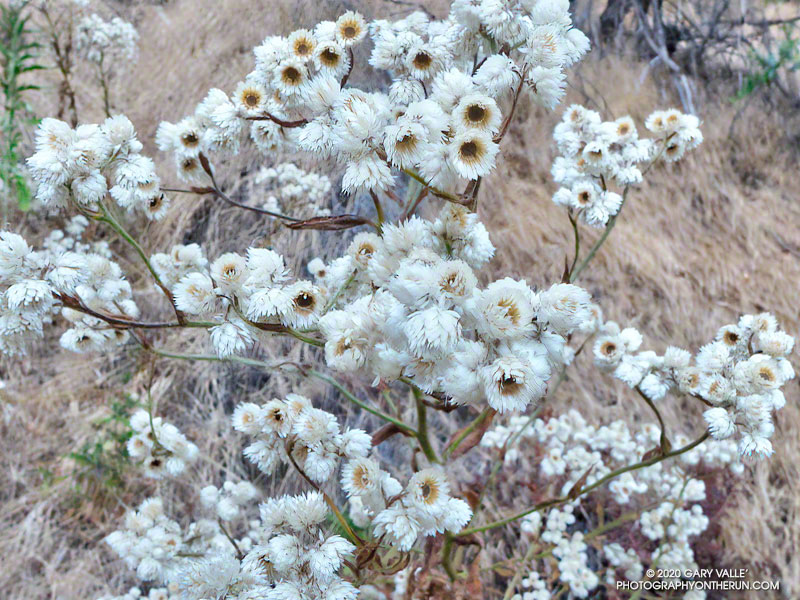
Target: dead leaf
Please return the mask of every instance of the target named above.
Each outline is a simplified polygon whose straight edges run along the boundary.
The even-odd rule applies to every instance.
[[[371,223],[368,219],[357,215],[347,214],[339,215],[327,217],[317,217],[297,222],[285,223],[286,227],[293,229],[326,230],[332,231],[343,230]]]

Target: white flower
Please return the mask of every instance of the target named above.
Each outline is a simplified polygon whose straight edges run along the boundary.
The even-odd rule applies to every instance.
[[[494,168],[495,160],[499,147],[492,139],[491,134],[480,130],[468,129],[457,134],[448,145],[448,155],[450,162],[457,173],[462,177],[473,180],[486,175]]]
[[[256,404],[250,403],[244,403],[237,406],[234,412],[233,419],[233,426],[236,430],[249,435],[257,435],[261,430],[262,410]]]
[[[513,356],[509,355],[499,358],[489,365],[482,368],[480,372],[489,405],[499,412],[505,412],[523,410],[533,401],[542,397],[546,390],[546,381],[550,374],[546,362],[539,362],[532,364]]]
[[[448,351],[456,344],[461,333],[461,327],[459,321],[459,314],[451,310],[446,310],[436,306],[431,306],[429,308],[411,313],[405,322],[404,331],[408,339],[410,349],[421,357],[431,353],[443,353]]]
[[[235,253],[225,253],[216,259],[210,266],[210,274],[215,283],[223,293],[234,293],[238,292],[245,282],[247,277],[247,266],[245,258]]]
[[[702,414],[708,425],[709,431],[715,439],[725,439],[734,434],[736,430],[736,426],[731,414],[726,409],[715,407],[707,410]]]
[[[590,308],[591,297],[588,292],[575,285],[562,283],[554,285],[539,295],[540,304],[537,316],[540,322],[545,323],[559,333],[566,334],[579,327],[586,321],[592,318]]]
[[[216,301],[216,295],[213,282],[210,277],[202,273],[194,272],[183,277],[173,290],[173,294],[177,308],[186,313],[194,315],[201,315],[212,311]]]
[[[373,522],[376,536],[386,535],[389,542],[395,544],[402,551],[406,551],[410,550],[417,538],[420,532],[420,526],[418,522],[400,502],[395,504],[377,514]]]
[[[507,278],[493,282],[478,294],[475,300],[475,315],[478,320],[478,326],[485,334],[494,338],[516,338],[528,333],[532,328],[534,313],[532,292],[524,281],[516,281],[510,278]]]
[[[221,324],[210,328],[211,341],[217,353],[220,358],[225,358],[232,355],[238,355],[242,353],[252,344],[254,340],[252,336],[243,324],[230,321],[226,321]]]

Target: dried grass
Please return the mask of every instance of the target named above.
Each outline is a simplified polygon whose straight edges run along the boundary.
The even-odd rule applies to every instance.
[[[613,319],[638,326],[649,344],[660,351],[669,343],[696,349],[741,311],[772,310],[790,332],[798,331],[796,296],[800,273],[800,206],[796,201],[797,166],[786,132],[796,130],[797,122],[749,108],[730,129],[736,110],[725,98],[706,98],[702,113],[706,142],[681,166],[655,168],[646,185],[632,194],[614,233],[582,280]],[[1,364],[9,386],[3,391],[0,429],[0,553],[4,558],[0,588],[8,598],[86,598],[125,589],[131,582],[99,540],[116,526],[125,507],[166,487],[133,477],[119,490],[75,490],[69,464],[64,457],[94,435],[90,422],[123,392],[144,392],[153,365],[148,356],[138,352],[87,358],[49,350],[51,342],[25,360]],[[119,9],[135,21],[142,37],[140,63],[118,82],[116,106],[132,118],[143,140],[151,140],[159,120],[182,117],[213,86],[229,89],[251,68],[250,48],[270,33],[282,33],[357,6],[368,15],[406,12],[406,6],[390,2],[332,2],[323,7],[310,0],[261,3],[176,0],[164,5],[137,4]],[[500,169],[482,188],[480,211],[499,250],[492,272],[519,277],[541,287],[559,279],[572,247],[571,230],[564,214],[550,202],[551,130],[558,115],[524,106],[503,147]],[[775,457],[752,470],[722,517],[721,537],[726,565],[748,568],[757,579],[781,578],[784,597],[800,595],[800,534],[797,430],[800,418],[793,386],[778,420]],[[187,481],[167,496],[169,503],[191,503],[191,484],[254,474],[240,459],[242,439],[230,431],[227,415],[240,400],[258,401],[299,387],[294,374],[265,374],[250,368],[160,360],[155,371],[162,393],[159,411],[199,444],[204,460]],[[306,258],[341,246],[332,233],[274,234],[263,220],[211,200],[182,195],[166,221],[149,227],[144,240],[152,251],[190,240],[204,243],[210,256],[255,244],[270,244],[294,258],[299,273]],[[628,59],[608,56],[586,61],[572,77],[568,101],[593,104],[608,116],[630,113],[639,121],[654,107],[671,104],[650,81],[638,82],[643,65]],[[651,420],[628,389],[593,373],[585,355],[554,401],[556,409],[577,406],[591,420]],[[690,434],[700,428],[700,407],[675,401],[669,416],[669,427]],[[234,193],[247,193],[237,174],[249,174],[257,161],[254,153],[244,153],[224,169],[223,179]],[[294,344],[272,340],[259,350],[267,360],[307,361],[311,354]],[[180,334],[151,340],[189,353],[208,350],[200,334]],[[146,315],[167,314],[162,297],[139,286],[137,296]],[[99,106],[83,85],[82,120],[97,120]],[[331,389],[303,382],[299,388],[319,399]],[[257,480],[267,490],[294,485],[293,481]],[[168,182],[173,168],[162,155],[161,173]],[[129,263],[133,279],[143,281],[140,265]],[[382,85],[356,70],[354,81]],[[43,484],[43,469],[57,476],[52,486]],[[47,111],[47,95],[42,95],[42,113]],[[431,8],[441,14],[444,1]]]

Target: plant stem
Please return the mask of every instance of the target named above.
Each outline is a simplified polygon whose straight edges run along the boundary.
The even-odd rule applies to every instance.
[[[150,262],[148,257],[141,245],[119,224],[102,202],[98,204],[103,214],[99,220],[108,224],[115,231],[130,245],[131,245],[144,263],[158,286],[164,293],[172,305],[177,317],[178,322],[182,324],[185,320],[182,313],[176,307],[172,293],[169,289],[162,281]]]
[[[107,76],[103,68],[104,57],[102,53],[101,54],[100,61],[98,66],[100,82],[103,93],[103,98],[105,117],[110,118],[111,116],[110,95]]]
[[[317,491],[321,494],[336,518],[342,526],[346,536],[353,543],[357,546],[361,546],[365,543],[353,530],[338,507],[333,500],[328,494],[321,490],[319,486],[311,479],[297,463],[292,453],[292,448],[287,445],[286,452],[291,463],[300,475]]]
[[[618,469],[608,474],[592,484],[581,489],[578,493],[545,501],[523,511],[500,520],[485,525],[463,530],[457,536],[465,536],[486,531],[503,526],[527,515],[550,507],[566,503],[599,487],[622,474],[651,466],[669,458],[688,452],[706,440],[709,436],[709,432],[704,432],[700,437],[685,446],[641,462]]]
[[[347,399],[361,408],[385,421],[389,422],[410,435],[418,437],[418,432],[403,422],[367,404],[359,399],[336,380],[318,371],[312,369],[308,371],[309,375],[328,383],[338,390]]]
[[[627,198],[629,187],[626,187],[623,193],[622,201],[618,211],[615,215],[610,218],[602,235],[592,247],[584,260],[580,263],[578,267],[571,271],[570,276],[570,283],[574,282],[589,263],[593,259],[597,252],[606,240],[612,231],[623,208]]]
[[[334,306],[341,295],[350,285],[354,281],[358,271],[354,270],[352,274],[348,278],[338,289],[334,295],[328,302],[326,306],[323,311],[323,315],[328,313]]]
[[[325,343],[324,341],[309,337],[304,335],[300,332],[294,329],[290,328],[285,328],[285,332],[297,339],[307,344],[317,347],[324,347]]]
[[[370,190],[370,194],[372,198],[376,210],[377,218],[377,227],[380,232],[384,221],[384,213],[382,205],[379,198],[376,193],[372,190]]]
[[[570,280],[572,280],[571,277],[576,265],[579,258],[580,248],[580,235],[578,226],[577,219],[573,217],[571,210],[567,214],[573,229],[574,235],[574,258],[572,262],[569,270]]]
[[[456,580],[456,573],[453,567],[451,557],[454,537],[449,532],[445,532],[445,539],[442,550],[442,566],[452,582]]]
[[[600,238],[594,245],[587,256],[575,270],[571,271],[570,276],[570,283],[574,282],[592,259],[608,237],[613,229],[626,201],[630,187],[628,184],[623,190],[622,199],[619,209],[616,214],[609,219],[604,232]],[[676,133],[673,133],[666,137],[659,151],[642,171],[642,177],[646,174],[660,158],[665,150],[669,142]]]
[[[404,173],[424,186],[428,190],[436,196],[437,196],[460,205],[465,205],[466,203],[464,200],[450,193],[441,190],[430,185],[425,179],[415,172],[410,169],[401,169]]]
[[[411,389],[415,399],[417,414],[417,430],[416,435],[421,449],[430,462],[435,463],[440,462],[430,442],[427,429],[427,409],[423,401],[423,394],[416,387]]]
[[[238,559],[241,560],[244,556],[239,547],[234,539],[225,527],[221,518],[218,518],[218,524],[221,530],[225,536],[235,549]]]
[[[653,401],[643,393],[641,389],[638,387],[634,388],[654,413],[657,419],[661,429],[660,440],[660,446],[662,453],[670,452],[671,447],[671,443],[668,438],[664,421],[659,411]]]

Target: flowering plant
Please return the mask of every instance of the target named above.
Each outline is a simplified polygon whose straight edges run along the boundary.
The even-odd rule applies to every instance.
[[[478,217],[481,183],[494,169],[519,102],[532,101],[552,110],[564,95],[566,70],[588,50],[588,40],[572,23],[565,0],[456,0],[444,21],[416,12],[401,20],[367,22],[355,11],[287,36],[271,36],[255,49],[255,69],[229,93],[213,88],[188,117],[159,126],[155,143],[172,157],[185,188],[166,187],[125,115],[75,127],[55,119],[42,120],[29,166],[42,208],[77,211],[65,232],[53,232],[36,251],[17,232],[0,232],[0,350],[17,356],[61,316],[67,323],[60,344],[73,352],[99,352],[132,345],[163,359],[224,361],[285,370],[330,384],[340,396],[383,424],[371,431],[345,426],[341,413],[295,392],[262,404],[242,401],[232,414],[233,427],[248,439],[244,457],[269,478],[295,472],[303,490],[267,499],[248,481],[211,482],[198,492],[200,509],[186,519],[170,513],[162,497],[146,498],[105,541],[150,589],[148,597],[347,600],[361,596],[427,597],[505,587],[505,598],[585,597],[620,578],[639,578],[644,564],[689,567],[694,563],[691,540],[706,529],[704,470],[743,470],[739,459],[771,455],[772,413],[784,405],[781,387],[795,375],[787,359],[794,342],[768,313],[743,316],[695,354],[670,346],[663,355],[639,350],[642,335],[605,319],[589,293],[575,283],[609,236],[630,192],[657,162],[680,160],[702,142],[698,118],[672,110],[654,112],[644,123],[651,136],[641,137],[629,116],[605,123],[597,112],[570,106],[553,134],[560,155],[553,164],[554,202],[564,207],[575,237],[574,257],[560,281],[541,289],[508,277],[482,284],[479,273],[495,254],[490,233]],[[209,258],[195,242],[150,255],[130,231],[129,223],[160,220],[170,211],[170,194],[210,196],[296,230],[342,231],[358,228],[340,255],[308,262],[309,280],[292,273],[281,253],[259,245]],[[633,432],[624,423],[590,426],[576,411],[544,419],[540,413],[583,348],[592,346],[597,366],[633,388],[658,421]],[[342,192],[369,198],[374,211],[352,214],[322,205],[332,181],[284,163],[259,175],[275,191],[262,206],[242,202],[223,190],[216,166],[250,143],[264,154],[302,151],[341,175]],[[133,415],[129,453],[151,478],[179,478],[197,458],[197,446],[150,410]],[[108,244],[83,240],[89,222],[109,227],[136,253],[171,313],[164,321],[143,316],[131,284]],[[659,408],[674,391],[704,404],[705,431],[694,440],[669,433]],[[353,48],[371,39],[370,66],[388,72],[393,82],[385,92],[347,86],[356,61]],[[310,363],[274,365],[259,359],[259,348],[280,335],[320,351]],[[154,343],[149,331],[204,330],[214,354],[188,355]],[[528,545],[523,557],[487,565],[488,544],[509,534]],[[90,61],[104,56],[106,29],[87,27],[84,37]],[[533,490],[523,511],[498,482],[501,477]],[[372,385],[374,397],[361,399],[340,380],[362,376]],[[610,542],[612,533],[636,523],[639,546]],[[494,519],[485,513],[495,487],[511,513]],[[581,224],[604,229],[588,252],[581,252]],[[451,423],[449,438],[428,424],[433,413]],[[580,511],[593,501],[600,522]],[[121,28],[125,48],[136,35]],[[602,554],[589,542],[608,540]],[[466,477],[465,463],[480,476]],[[138,587],[122,597],[141,597]]]

